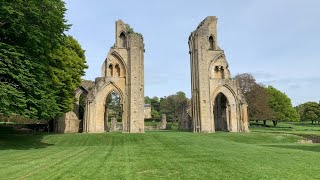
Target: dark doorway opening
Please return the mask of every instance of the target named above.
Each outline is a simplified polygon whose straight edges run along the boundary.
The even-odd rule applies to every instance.
[[[82,133],[83,131],[83,125],[84,117],[85,107],[86,103],[87,93],[82,93],[79,98],[79,109],[78,111],[79,115],[78,113],[79,123],[79,131],[77,132]]]
[[[227,98],[223,93],[219,93],[216,97],[215,99],[214,106],[214,119],[215,131],[229,131],[229,123],[230,111],[229,104]]]

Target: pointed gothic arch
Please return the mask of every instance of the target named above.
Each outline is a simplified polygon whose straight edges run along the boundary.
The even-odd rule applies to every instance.
[[[209,50],[215,50],[215,40],[213,35],[211,35],[208,40],[209,42]]]
[[[120,43],[119,43],[121,48],[127,48],[127,38],[124,32],[121,32],[119,36]]]

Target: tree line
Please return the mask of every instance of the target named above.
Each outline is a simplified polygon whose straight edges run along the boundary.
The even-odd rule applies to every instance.
[[[185,93],[181,91],[179,91],[175,94],[171,94],[173,95],[166,96],[159,98],[155,96],[151,98],[147,96],[145,98],[145,103],[151,105],[151,117],[150,121],[159,121],[161,118],[161,114],[166,114],[167,120],[173,122],[177,122],[178,120],[178,114],[179,110],[188,99]]]
[[[36,0],[17,0],[13,1],[1,1],[0,4],[0,100],[0,115],[7,117],[15,115],[32,119],[47,120],[55,118],[72,109],[75,100],[73,92],[81,83],[81,77],[85,74],[84,70],[87,68],[84,51],[76,40],[71,36],[67,36],[65,33],[71,26],[65,18],[66,9],[65,4],[62,0],[44,0],[40,1]]]
[[[320,104],[315,102],[308,102],[295,107],[292,106],[291,100],[286,94],[271,86],[266,86],[260,83],[257,83],[255,79],[251,74],[247,73],[239,74],[233,78],[238,82],[240,91],[244,96],[248,104],[248,112],[250,121],[262,121],[265,126],[267,121],[271,121],[275,127],[279,122],[286,121],[312,121],[312,123],[320,122]],[[156,96],[152,98],[145,96],[145,103],[151,105],[151,114],[152,118],[149,120],[156,121],[160,120],[162,114],[166,114],[169,121],[178,121],[178,113],[180,108],[183,107],[188,99],[184,92],[180,91],[174,94],[160,98]]]

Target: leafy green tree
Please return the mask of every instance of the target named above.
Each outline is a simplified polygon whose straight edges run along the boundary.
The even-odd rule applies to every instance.
[[[175,121],[178,119],[178,113],[183,104],[187,99],[185,93],[181,91],[180,91],[175,94],[167,97],[161,98],[160,103],[160,113],[162,114],[166,114],[168,120]]]
[[[115,92],[113,91],[107,96],[106,100],[106,104],[108,111],[108,117],[114,117],[118,119],[121,119],[122,115],[122,111],[121,100],[120,96]]]
[[[145,104],[150,104],[151,106],[151,98],[148,96],[146,96],[145,99]]]
[[[1,90],[0,95],[0,112],[6,116],[17,115],[35,119],[43,119],[48,120],[56,117],[71,108],[73,103],[70,97],[74,89],[70,91],[78,81],[77,77],[83,75],[83,63],[75,67],[75,62],[83,61],[82,53],[73,40],[69,37],[65,37],[64,32],[70,27],[66,23],[64,15],[66,10],[63,0],[46,0],[41,1],[33,0],[16,0],[14,1],[0,1],[0,86]],[[62,72],[58,72],[57,68],[62,68],[63,71],[72,72],[69,77],[62,77]],[[71,76],[75,77],[74,82],[70,83]],[[66,53],[63,56],[55,53]],[[72,62],[61,62],[64,61],[71,61]],[[70,88],[65,89],[68,85]],[[76,60],[71,58],[77,58]]]
[[[158,97],[156,96],[155,96],[152,98],[151,98],[148,96],[145,97],[145,102],[146,104],[150,104],[151,106],[151,116],[152,118],[148,120],[154,121],[153,120],[159,121],[157,120],[160,120],[161,116],[159,112],[160,110],[160,102]]]
[[[246,100],[248,104],[249,119],[252,120],[259,121],[263,121],[264,125],[266,125],[266,121],[269,120],[274,119],[275,114],[273,110],[270,107],[268,103],[268,94],[265,87],[261,84],[257,84],[255,79],[251,74],[247,73],[242,73],[244,74],[237,74],[235,78],[238,82],[240,89],[241,93],[244,95]]]
[[[296,111],[299,113],[300,117],[300,121],[304,121],[303,112],[304,114],[305,107],[305,103],[303,104],[301,104],[295,107]]]
[[[156,96],[154,96],[150,101],[150,102],[152,109],[156,110],[156,111],[160,112],[160,99]]]
[[[151,111],[151,116],[153,120],[160,120],[161,116],[159,112],[157,110],[153,109]]]
[[[248,107],[249,115],[250,119],[253,120],[260,121],[262,120],[265,126],[267,120],[271,120],[274,119],[275,114],[272,108],[271,109],[268,103],[268,94],[265,87],[264,87],[261,85],[257,84],[252,86],[250,91],[247,94],[247,95],[246,99],[249,105]]]
[[[279,121],[299,121],[299,117],[300,119],[298,112],[292,107],[291,100],[287,95],[281,92],[275,88],[271,86],[269,86],[266,88],[268,95],[268,103],[270,107],[275,113],[275,118],[272,120],[275,127]]]
[[[299,106],[301,110],[302,109],[303,110],[301,114],[301,120],[306,121],[311,121],[313,125],[313,123],[318,121],[319,124],[320,114],[320,104],[319,104],[315,102],[307,102]]]
[[[85,75],[84,69],[88,68],[87,67],[85,59],[84,51],[76,40],[72,36],[64,37],[64,40],[61,45],[50,54],[51,59],[49,69],[53,87],[51,88],[57,89],[56,94],[58,106],[62,112],[66,112],[72,109],[75,98],[73,92],[80,85],[81,81],[81,76]]]

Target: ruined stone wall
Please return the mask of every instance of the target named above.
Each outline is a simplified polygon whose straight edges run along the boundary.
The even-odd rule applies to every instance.
[[[212,121],[212,117],[210,105],[209,83],[208,79],[209,75],[209,65],[213,55],[217,49],[217,43],[214,44],[213,49],[210,49],[210,46],[208,42],[209,37],[211,36],[215,38],[215,42],[217,42],[216,35],[216,24],[217,18],[213,16],[210,16],[200,23],[200,24],[194,32],[192,32],[189,38],[189,46],[191,62],[192,73],[191,77],[192,85],[192,116],[194,120],[194,132],[213,132],[214,130]]]
[[[178,114],[179,126],[179,130],[190,131],[193,129],[193,123],[191,115],[191,102],[190,100],[186,100],[183,104],[181,108],[179,109]]]
[[[231,75],[228,66],[223,50],[218,46],[217,35],[217,18],[213,16],[209,16],[201,22],[195,31],[190,34],[189,41],[189,48],[191,68],[191,88],[192,92],[191,107],[191,112],[194,125],[193,132],[214,132],[215,128],[214,113],[216,113],[214,107],[215,99],[221,92],[227,99],[228,111],[226,115],[228,120],[228,131],[237,132],[247,130],[247,121],[246,102],[239,92],[240,92],[236,82],[231,79]]]
[[[136,33],[126,24],[120,20],[115,23],[115,44],[111,47],[106,59],[105,60],[102,65],[101,70],[102,77],[96,78],[94,86],[88,95],[85,115],[84,130],[86,132],[102,132],[106,131],[105,120],[104,113],[105,115],[105,101],[108,95],[113,91],[117,93],[121,99],[122,111],[122,130],[126,132],[139,133],[144,131],[144,47],[142,35]]]
[[[128,88],[129,92],[128,97],[129,103],[129,107],[128,109],[130,121],[129,128],[129,132],[134,133],[139,133],[144,132],[144,48],[143,39],[141,35],[135,33],[129,34],[129,53],[128,51],[129,59],[129,83]]]
[[[60,133],[78,133],[79,131],[79,122],[80,122],[76,114],[72,111],[69,112],[65,114],[54,122],[54,131]]]
[[[151,106],[149,105],[145,105],[144,108],[144,119],[150,119],[151,117]]]

